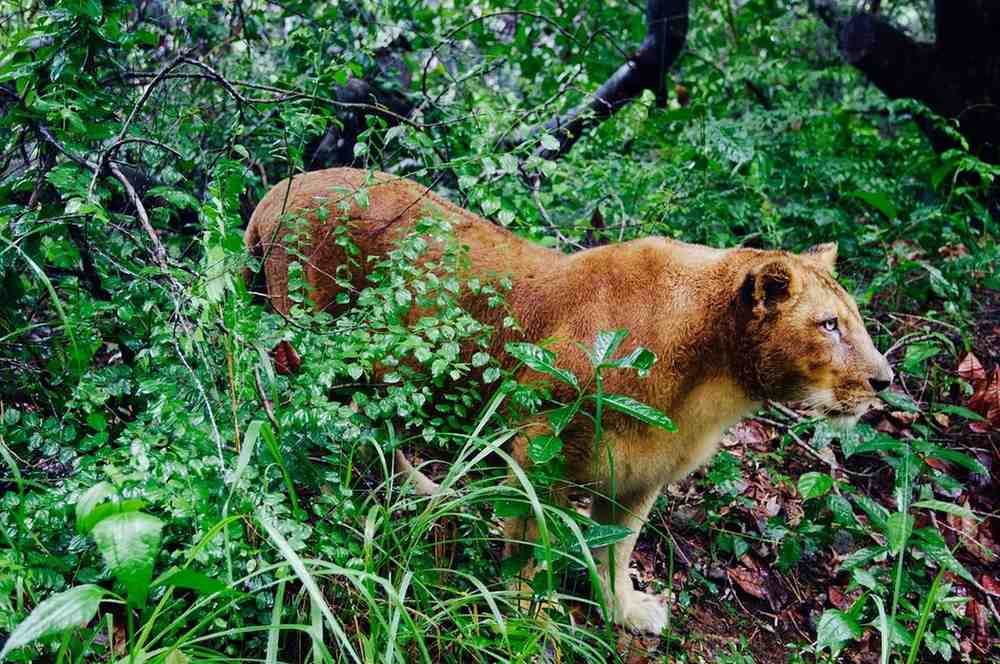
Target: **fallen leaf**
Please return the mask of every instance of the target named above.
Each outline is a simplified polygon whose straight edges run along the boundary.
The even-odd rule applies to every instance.
[[[942,472],[948,472],[951,468],[950,464],[932,456],[925,456],[927,457],[922,457],[923,461],[930,467]]]
[[[288,341],[282,340],[276,345],[272,351],[272,355],[277,373],[284,375],[291,375],[297,373],[301,366],[302,362],[300,357],[292,346]]]
[[[879,422],[876,426],[876,430],[883,433],[890,434],[896,434],[900,430],[887,419],[883,418]]]
[[[972,624],[973,640],[982,647],[987,645],[989,640],[989,631],[987,621],[987,612],[983,606],[974,598],[970,598],[966,606],[966,616],[971,620]]]
[[[989,594],[1000,597],[1000,582],[998,582],[996,578],[985,573],[981,576],[981,584],[984,590]]]
[[[756,420],[747,420],[733,427],[730,432],[733,437],[739,442],[748,446],[757,451],[764,452],[771,448],[770,442],[775,436],[773,429]]]
[[[830,587],[828,591],[828,598],[833,606],[841,610],[845,610],[851,605],[851,601],[838,587]]]
[[[975,392],[968,402],[969,409],[983,415],[994,428],[1000,426],[1000,365],[994,369],[991,379],[979,382]],[[982,425],[987,423],[976,423]]]
[[[897,421],[907,425],[914,423],[919,418],[920,414],[918,413],[898,411],[891,411],[890,415]]]
[[[986,379],[986,374],[982,365],[976,356],[970,352],[961,360],[958,366],[958,373],[959,377],[972,383]]]
[[[952,259],[968,255],[967,248],[961,244],[947,244],[942,246],[938,250],[938,254],[943,258]]]
[[[768,599],[765,580],[761,573],[752,571],[744,567],[738,567],[727,570],[728,575],[744,592],[759,599]]]

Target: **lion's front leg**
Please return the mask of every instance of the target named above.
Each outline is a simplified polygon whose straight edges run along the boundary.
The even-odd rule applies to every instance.
[[[634,589],[629,572],[629,563],[640,529],[645,522],[659,492],[660,488],[656,488],[620,497],[617,501],[595,495],[591,517],[598,523],[620,525],[632,531],[630,535],[609,547],[605,547],[594,552],[594,558],[598,564],[604,601],[611,603],[612,614],[615,623],[630,629],[657,635],[667,626],[667,609],[658,597]],[[614,554],[612,562],[612,547]]]

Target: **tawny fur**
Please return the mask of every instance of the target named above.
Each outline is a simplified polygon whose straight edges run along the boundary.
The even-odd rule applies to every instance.
[[[246,233],[247,247],[265,259],[268,296],[279,313],[289,313],[287,236],[297,225],[286,212],[309,222],[294,243],[305,256],[304,269],[315,307],[333,310],[339,289],[332,277],[347,258],[333,242],[335,225],[346,225],[362,253],[358,265],[389,250],[421,217],[440,216],[451,222],[457,240],[468,247],[471,274],[484,279],[509,277],[513,285],[505,300],[520,325],[519,331],[504,331],[498,324],[504,314],[470,293],[462,294],[463,307],[482,321],[496,326],[492,350],[500,357],[505,341],[552,339],[559,366],[572,370],[586,386],[592,377],[592,366],[580,346],[590,347],[599,332],[619,328],[630,330],[623,353],[641,345],[655,353],[658,361],[645,379],[630,370],[605,371],[604,390],[627,395],[669,414],[679,431],[668,433],[611,412],[604,421],[604,441],[613,451],[617,508],[597,499],[593,518],[623,524],[637,532],[661,488],[704,464],[715,452],[722,433],[765,400],[810,399],[821,413],[854,418],[875,399],[869,378],[891,379],[891,370],[871,342],[853,300],[830,275],[837,249],[826,245],[804,255],[740,248],[722,250],[654,237],[567,254],[537,245],[451,204],[413,181],[354,169],[331,169],[302,175],[276,185],[257,206]],[[615,616],[619,622],[651,632],[663,626],[662,607],[632,591],[626,568],[635,537],[616,545],[617,570],[606,572],[606,592],[614,575]],[[612,489],[605,454],[595,454],[592,429],[581,421],[563,433],[568,480],[605,495]],[[525,436],[514,445],[514,457],[527,464]],[[836,338],[821,325],[832,316],[840,323]],[[360,188],[367,190],[368,207],[359,207],[353,194]],[[351,272],[357,289],[364,285],[363,268]],[[530,523],[511,522],[507,532],[532,528]],[[521,379],[542,379],[525,370]]]

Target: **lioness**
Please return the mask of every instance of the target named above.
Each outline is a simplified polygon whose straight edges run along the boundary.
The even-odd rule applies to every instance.
[[[559,367],[570,368],[585,385],[593,372],[584,351],[601,331],[627,327],[631,334],[623,352],[641,345],[657,354],[658,361],[644,380],[631,371],[613,369],[604,373],[604,390],[629,396],[667,413],[678,427],[674,434],[620,415],[605,416],[602,439],[613,451],[613,465],[595,449],[587,418],[562,432],[568,482],[593,488],[592,518],[601,523],[616,523],[630,529],[633,535],[615,545],[615,570],[608,569],[608,550],[597,551],[605,597],[612,597],[616,623],[656,634],[665,626],[666,610],[655,597],[634,590],[626,572],[639,530],[661,489],[705,463],[715,452],[722,433],[767,399],[803,401],[820,413],[851,424],[872,405],[894,377],[888,362],[872,344],[853,299],[832,276],[837,246],[820,245],[803,254],[740,248],[723,250],[654,237],[567,254],[529,242],[430,193],[423,185],[386,174],[341,168],[308,173],[278,184],[258,204],[245,234],[247,248],[265,258],[264,269],[270,301],[279,312],[288,313],[288,254],[283,239],[291,230],[282,212],[293,212],[310,220],[298,248],[306,255],[304,270],[316,308],[334,309],[340,288],[333,278],[346,256],[334,240],[333,225],[345,223],[362,256],[353,278],[356,287],[363,286],[365,258],[383,254],[423,216],[441,216],[451,221],[456,238],[467,247],[472,275],[487,279],[508,275],[513,285],[506,302],[520,323],[519,331],[505,330],[498,324],[501,314],[472,293],[462,293],[462,305],[482,321],[495,325],[494,349],[501,355],[505,341],[554,339]],[[505,526],[513,539],[534,528],[529,521],[511,520]],[[527,464],[527,436],[520,437],[512,450],[519,463]],[[353,191],[367,189],[368,206],[358,207]],[[544,432],[544,421],[528,425],[532,435]],[[613,467],[616,504],[604,497],[611,494]],[[430,260],[442,249],[431,246]],[[538,378],[525,368],[523,378]]]

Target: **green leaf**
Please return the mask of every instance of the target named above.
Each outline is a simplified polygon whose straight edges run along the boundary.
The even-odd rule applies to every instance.
[[[848,555],[842,562],[838,571],[842,572],[868,565],[868,563],[885,556],[887,550],[883,547],[867,547],[858,550]]]
[[[637,370],[641,376],[645,376],[658,359],[653,352],[641,347],[635,349],[626,356],[606,362],[605,366],[616,368],[624,368]]]
[[[235,468],[231,477],[230,483],[234,488],[238,485],[253,456],[262,426],[267,426],[263,420],[254,420],[249,424],[243,437],[243,444]]]
[[[782,539],[779,551],[779,559],[778,563],[780,568],[786,571],[791,569],[798,563],[801,558],[801,544],[797,538],[788,536]]]
[[[163,586],[183,588],[206,594],[212,594],[226,591],[230,588],[224,583],[214,578],[187,568],[182,569],[172,568],[152,582],[151,588]]]
[[[827,505],[831,512],[835,522],[841,525],[851,526],[856,525],[857,521],[854,514],[853,509],[849,501],[841,495],[834,494],[830,494],[827,499]]]
[[[612,524],[593,524],[584,534],[584,539],[588,547],[593,548],[597,548],[610,545],[629,537],[634,531],[625,527]],[[579,548],[578,541],[575,548]]]
[[[825,473],[815,472],[807,472],[800,477],[797,484],[798,492],[803,500],[807,500],[825,495],[830,491],[833,485],[833,480],[831,476]]]
[[[878,503],[868,496],[863,494],[853,494],[851,497],[861,510],[864,511],[872,523],[878,531],[884,531],[889,512],[885,507]]]
[[[53,596],[39,604],[12,632],[0,653],[0,661],[3,661],[9,652],[45,637],[75,627],[84,626],[93,619],[98,609],[100,602],[108,592],[96,585],[87,584],[75,587]]]
[[[547,151],[554,151],[558,150],[560,145],[559,141],[555,137],[547,133],[542,135],[540,142],[543,149]]]
[[[901,393],[889,390],[879,393],[879,397],[886,403],[893,408],[906,412],[919,413],[921,408],[908,396]]]
[[[87,534],[97,522],[116,510],[114,506],[108,505],[112,509],[97,510],[99,504],[109,497],[116,495],[116,489],[108,482],[100,482],[84,492],[78,500],[76,506],[76,526],[79,534]]]
[[[934,499],[928,499],[913,503],[912,507],[919,508],[929,509],[956,515],[965,518],[975,519],[977,518],[969,508],[951,503]]]
[[[534,344],[523,342],[511,342],[505,345],[506,351],[526,366],[535,371],[549,375],[578,389],[578,382],[576,377],[572,372],[555,367],[555,354]]]
[[[848,192],[847,195],[861,200],[875,208],[889,219],[893,220],[899,215],[896,207],[890,200],[887,194],[880,192],[854,191],[856,192]]]
[[[532,461],[537,464],[544,464],[550,461],[560,453],[563,447],[563,443],[558,437],[549,435],[541,435],[533,438],[529,441],[528,450],[528,454]]]
[[[553,431],[557,435],[564,430],[576,415],[579,409],[579,403],[575,402],[553,410],[548,413],[548,420]]]
[[[947,404],[934,405],[932,411],[952,414],[973,421],[985,422],[986,418],[975,412],[965,407]]]
[[[532,512],[530,503],[524,500],[499,498],[493,502],[493,512],[496,517],[501,518],[507,518],[525,516]]]
[[[973,457],[962,452],[945,448],[930,442],[919,440],[915,440],[913,443],[914,448],[919,452],[928,456],[955,464],[981,475],[989,476],[990,472],[983,464]]]
[[[888,546],[895,555],[899,555],[909,539],[914,525],[914,519],[910,514],[902,512],[894,512],[887,518],[885,532]]]
[[[677,430],[671,419],[660,411],[627,396],[618,394],[605,394],[601,400],[604,405],[610,408],[623,413],[650,425],[672,432]]]
[[[189,664],[190,660],[182,651],[174,649],[176,650],[171,650],[164,660],[164,664]]]
[[[929,359],[939,354],[942,349],[936,343],[928,342],[915,343],[908,346],[902,364],[905,371],[912,374],[920,374],[924,372],[925,368],[924,363]]]
[[[129,605],[141,608],[145,603],[152,576],[153,564],[159,549],[161,532],[163,523],[157,518],[142,512],[129,512],[112,515],[102,520],[93,528],[92,535],[111,573],[125,586]]]
[[[69,7],[73,7],[73,12],[80,16],[86,16],[95,22],[99,21],[102,16],[103,12],[101,0],[80,0],[74,3],[69,3]]]
[[[825,648],[830,650],[832,655],[836,657],[845,644],[860,637],[863,632],[862,628],[855,619],[848,614],[838,609],[829,609],[824,612],[819,621],[817,632],[816,649],[821,650]]]
[[[955,557],[945,541],[938,531],[932,528],[921,528],[913,531],[914,537],[914,546],[929,558],[940,566],[974,584],[977,583],[969,572]]]
[[[611,360],[624,340],[628,335],[627,329],[615,329],[617,330],[599,332],[595,340],[591,354],[591,361],[594,367],[598,367],[604,365]]]

